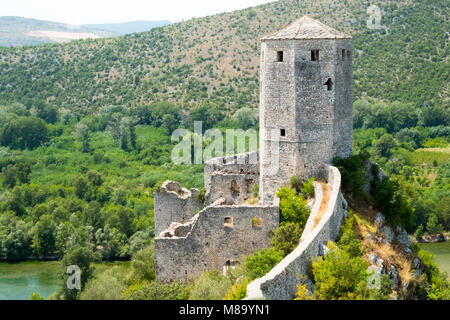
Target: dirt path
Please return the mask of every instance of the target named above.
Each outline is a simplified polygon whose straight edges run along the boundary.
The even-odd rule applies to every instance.
[[[325,213],[328,206],[329,200],[330,200],[331,188],[328,184],[319,181],[320,185],[321,184],[323,195],[321,204],[319,208],[319,212],[317,214],[314,218],[314,224],[312,230],[316,227],[322,218]]]

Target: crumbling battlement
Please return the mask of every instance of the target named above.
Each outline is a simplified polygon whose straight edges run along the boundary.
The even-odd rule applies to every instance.
[[[155,233],[158,235],[165,230],[167,230],[173,222],[184,223],[190,220],[195,212],[200,211],[204,205],[197,200],[196,196],[199,191],[198,189],[193,189],[190,191],[184,188],[182,188],[178,182],[167,181],[164,182],[159,191],[154,194]]]
[[[254,185],[259,183],[259,155],[257,151],[246,153],[236,155],[211,159],[205,163],[204,172],[206,195],[206,202],[210,204],[221,198],[226,199],[226,204],[241,204],[246,200],[252,197],[252,192]]]
[[[171,228],[161,233],[161,236],[155,239],[155,259],[157,279],[161,281],[184,280],[200,276],[203,272],[216,269],[222,272],[224,267],[229,266],[231,262],[236,262],[244,255],[248,255],[260,249],[270,247],[271,239],[271,232],[277,228],[279,223],[279,201],[277,197],[272,205],[264,206],[257,205],[253,206],[235,206],[217,205],[225,199],[220,199],[215,203],[201,211],[187,223],[183,225],[177,224],[171,226]]]

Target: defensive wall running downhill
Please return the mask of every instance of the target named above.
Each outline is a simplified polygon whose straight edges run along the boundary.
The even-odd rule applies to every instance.
[[[347,213],[346,209],[347,203],[340,191],[341,183],[341,176],[339,170],[332,166],[326,165],[323,175],[330,187],[330,192],[328,204],[325,212],[318,224],[314,226],[317,221],[314,221],[319,213],[322,194],[320,191],[316,196],[316,201],[302,236],[301,241],[297,248],[287,256],[267,274],[261,278],[255,280],[248,285],[247,290],[247,299],[290,300],[294,298],[302,279],[306,275],[313,258],[324,254],[326,244],[330,241],[335,241],[339,234],[342,221],[344,217]],[[315,184],[315,189],[317,194],[319,184]]]
[[[176,223],[172,224],[170,228],[159,235],[155,240],[155,264],[158,280],[165,282],[176,280],[188,280],[192,277],[198,277],[204,272],[216,269],[222,272],[224,267],[229,267],[238,262],[242,255],[247,255],[261,249],[270,247],[272,231],[278,228],[279,222],[279,201],[277,197],[272,205],[240,205],[236,206],[224,205],[225,199],[221,198],[201,211],[188,222],[184,224]]]

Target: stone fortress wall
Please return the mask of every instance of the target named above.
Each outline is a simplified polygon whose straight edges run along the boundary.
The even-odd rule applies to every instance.
[[[279,200],[276,196],[277,189],[287,185],[291,177],[297,174],[302,180],[313,176],[326,179],[332,193],[327,189],[328,206],[325,211],[321,207],[323,191],[320,183],[315,183],[316,197],[312,212],[298,247],[264,277],[256,280],[248,286],[248,298],[292,299],[296,291],[300,276],[305,275],[312,258],[323,253],[324,247],[329,240],[335,240],[338,235],[346,203],[340,191],[340,172],[329,164],[334,156],[346,157],[352,155],[352,50],[350,37],[305,16],[284,29],[262,39],[261,60],[260,121],[260,151],[213,159],[206,162],[204,169],[206,196],[204,209],[192,217],[202,206],[195,197],[198,190],[189,191],[172,182],[166,182],[155,196],[155,222],[156,226],[155,253],[156,275],[159,281],[185,280],[200,276],[204,271],[232,267],[242,256],[270,246],[272,233],[279,225]],[[259,204],[250,205],[248,200],[253,197],[253,189],[259,180]]]
[[[204,174],[206,194],[206,203],[211,204],[221,198],[226,199],[226,204],[240,204],[252,197],[252,190],[254,185],[259,183],[259,154],[257,150],[253,152],[246,153],[225,157],[215,158],[205,162],[204,169]]]
[[[154,193],[154,206],[155,228],[155,234],[158,235],[165,230],[174,222],[179,222],[184,223],[188,221],[192,218],[193,214],[203,208],[203,205],[195,198],[199,190],[194,188],[190,191],[184,188],[182,188],[178,182],[168,181],[164,182],[159,191]]]
[[[235,263],[245,254],[250,254],[260,249],[270,247],[271,243],[272,231],[279,227],[279,199],[275,199],[271,205],[245,205],[245,200],[251,198],[253,185],[258,183],[259,175],[259,156],[257,151],[236,155],[211,159],[205,163],[204,169],[206,196],[206,207],[194,216],[192,215],[202,206],[194,196],[199,191],[195,189],[189,191],[180,187],[178,183],[169,181],[164,183],[155,197],[155,227],[158,235],[155,240],[155,261],[157,278],[161,281],[184,280],[200,276],[203,272],[214,269],[220,270]]]
[[[326,245],[330,240],[335,241],[339,234],[342,221],[344,217],[347,213],[346,208],[347,204],[340,191],[341,183],[341,175],[337,168],[331,166],[327,166],[323,176],[331,187],[330,199],[325,213],[318,224],[315,228],[307,227],[302,237],[299,246],[287,256],[268,273],[264,276],[250,283],[247,288],[247,299],[292,300],[302,280],[301,277],[305,276],[313,258],[325,254]],[[310,227],[319,209],[320,205],[316,205],[321,197],[319,193],[307,223]],[[317,183],[314,188],[317,190]]]
[[[242,256],[250,254],[260,249],[270,247],[271,243],[272,231],[279,227],[279,199],[276,199],[272,205],[263,206],[259,205],[222,205],[226,200],[222,198],[201,211],[187,223],[183,224],[176,223],[155,239],[155,264],[157,277],[159,281],[187,280],[193,277],[199,277],[203,272],[216,269],[222,272],[224,267],[237,263]]]

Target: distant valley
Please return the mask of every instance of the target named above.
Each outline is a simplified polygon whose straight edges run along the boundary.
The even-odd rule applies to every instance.
[[[7,47],[38,45],[49,43],[60,43],[83,39],[95,39],[115,36],[151,30],[153,28],[171,24],[171,22],[166,20],[162,21],[136,21],[120,23],[104,24],[99,24],[76,26],[59,23],[19,17],[8,16],[0,17],[0,46]]]

